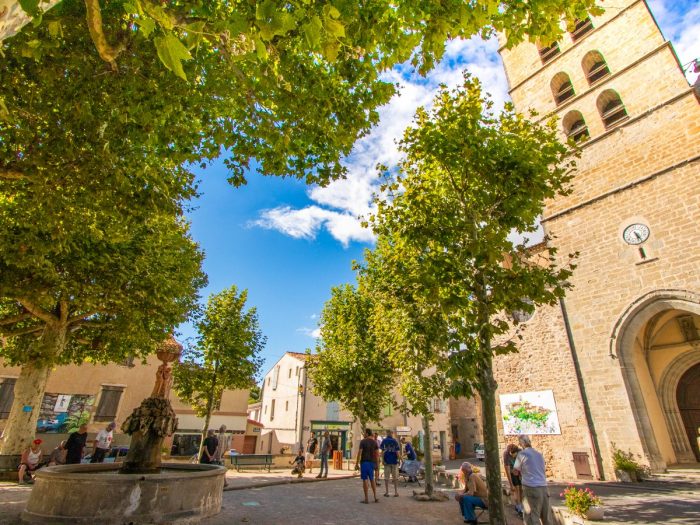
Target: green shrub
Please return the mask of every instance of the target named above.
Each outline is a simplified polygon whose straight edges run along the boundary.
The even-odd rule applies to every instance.
[[[648,474],[648,467],[641,465],[635,458],[634,454],[630,451],[626,452],[616,447],[612,442],[614,467],[617,470],[635,474],[639,477]]]

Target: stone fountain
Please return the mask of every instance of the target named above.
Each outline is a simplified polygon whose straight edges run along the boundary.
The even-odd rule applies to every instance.
[[[44,468],[37,472],[34,486],[22,518],[25,523],[75,523],[126,524],[197,523],[203,518],[220,513],[225,471],[221,466],[193,464],[161,464],[161,451],[164,438],[171,435],[177,429],[177,419],[168,399],[173,377],[170,363],[179,358],[182,348],[172,336],[159,346],[157,354],[162,363],[158,369],[153,393],[123,422],[122,430],[131,436],[131,444],[125,463],[67,465]]]

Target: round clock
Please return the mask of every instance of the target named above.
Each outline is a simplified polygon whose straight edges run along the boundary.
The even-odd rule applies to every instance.
[[[639,223],[635,223],[628,226],[624,229],[623,233],[623,237],[624,241],[631,245],[636,245],[644,243],[648,239],[650,232],[649,227],[643,224]]]

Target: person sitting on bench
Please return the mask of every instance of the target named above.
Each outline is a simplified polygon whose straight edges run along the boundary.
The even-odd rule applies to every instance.
[[[461,512],[464,518],[464,522],[473,525],[477,525],[477,518],[474,509],[477,508],[487,509],[488,491],[485,483],[478,474],[474,473],[472,465],[467,461],[461,464],[460,472],[464,485],[464,491],[460,494],[455,494],[455,499],[459,502]]]

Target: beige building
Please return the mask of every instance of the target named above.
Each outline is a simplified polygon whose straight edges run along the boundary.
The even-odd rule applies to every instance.
[[[40,411],[37,433],[50,447],[66,437],[66,429],[70,421],[77,419],[88,424],[89,433],[96,432],[112,420],[118,423],[114,441],[118,445],[128,445],[130,437],[121,433],[119,426],[143,400],[151,394],[159,361],[155,355],[148,357],[145,363],[128,361],[121,364],[98,365],[90,364],[59,366],[51,372]],[[247,414],[248,390],[224,391],[220,409],[213,414],[210,426],[217,429],[223,424],[232,435],[232,448],[242,451],[246,440],[250,448],[250,438],[245,438],[246,434],[256,436],[259,432],[248,428]],[[196,416],[193,409],[179,400],[173,392],[170,401],[178,417],[178,429],[169,445],[174,455],[191,455],[196,453],[204,420]],[[4,427],[12,404],[14,383],[20,372],[19,367],[0,367],[0,430]]]
[[[699,461],[698,432],[700,425],[700,147],[700,104],[683,74],[671,44],[664,39],[645,1],[619,0],[601,16],[585,20],[551,47],[526,43],[511,49],[500,49],[516,109],[534,108],[544,118],[554,115],[560,119],[562,139],[572,137],[580,143],[582,153],[571,194],[548,203],[541,223],[562,256],[579,251],[578,266],[571,280],[574,287],[557,307],[538,309],[528,322],[519,354],[499,357],[495,362],[501,407],[503,444],[513,439],[522,417],[551,416],[533,444],[544,452],[552,476],[563,478],[614,477],[612,458],[614,447],[639,455],[641,461],[657,471],[672,465]]]
[[[288,352],[268,371],[263,380],[261,400],[262,406],[260,421],[264,426],[258,448],[259,453],[282,453],[291,452],[309,439],[311,432],[329,431],[334,450],[343,450],[346,458],[357,452],[357,447],[362,436],[359,422],[355,422],[351,414],[341,408],[337,402],[327,402],[313,393],[312,385],[306,374],[306,354]],[[434,419],[431,424],[431,432],[433,436],[433,456],[447,459],[452,441],[450,433],[448,403],[444,400],[435,399],[434,404]],[[420,418],[400,413],[392,406],[386,406],[381,424],[370,427],[381,434],[386,430],[393,430],[398,436],[424,436]]]

